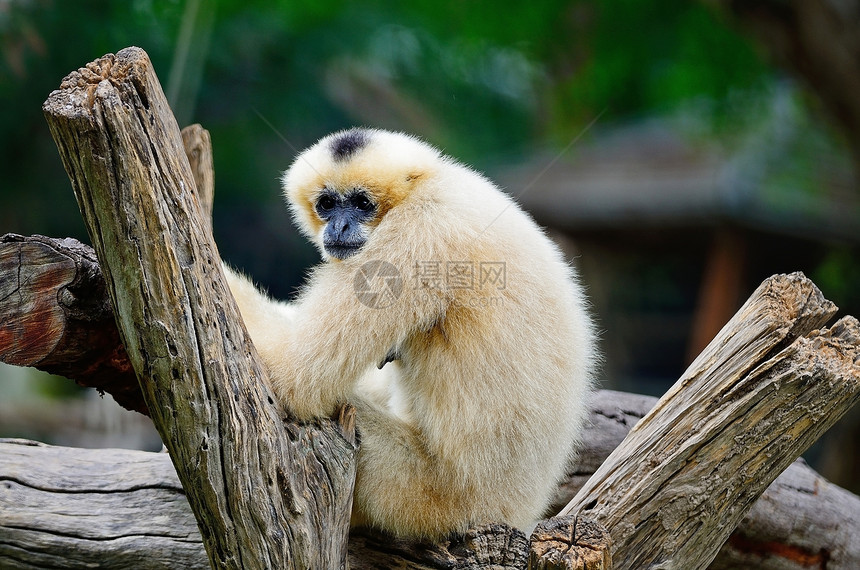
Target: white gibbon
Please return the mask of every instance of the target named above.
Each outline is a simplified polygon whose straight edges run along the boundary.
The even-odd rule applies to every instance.
[[[228,278],[249,334],[269,371],[275,396],[299,419],[333,415],[339,404],[355,405],[360,439],[352,525],[370,525],[401,536],[435,539],[484,523],[503,522],[525,529],[541,517],[575,448],[585,420],[595,362],[595,333],[581,286],[559,250],[513,200],[481,175],[409,135],[370,129],[353,129],[332,134],[299,155],[283,177],[284,190],[297,225],[318,247],[325,261],[314,269],[296,301],[280,304],[259,292],[249,281],[228,269]]]

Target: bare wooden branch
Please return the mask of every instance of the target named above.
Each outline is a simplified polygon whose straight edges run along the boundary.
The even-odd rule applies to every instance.
[[[50,446],[22,440],[0,440],[0,567],[11,569],[61,568],[78,569],[98,567],[149,570],[171,568],[204,569],[209,567],[199,530],[170,459],[166,453],[151,453],[127,450],[92,450]]]
[[[214,198],[214,169],[213,156],[210,133],[199,124],[194,124],[183,128],[181,132],[184,149],[189,162],[198,192],[198,196],[203,218],[211,222]]]
[[[809,280],[797,273],[767,280],[650,413],[640,421],[562,512],[591,515],[609,529],[613,540],[613,558],[618,568],[639,568],[661,563],[689,569],[706,567],[758,496],[793,461],[860,398],[860,328],[853,316],[842,319],[829,330],[815,331],[836,309]]]
[[[182,568],[206,567],[206,555],[181,486],[166,454],[110,450],[80,450],[19,441],[0,442],[0,568],[48,568],[59,558],[69,561],[63,567],[83,569],[107,560],[134,560],[114,567],[147,569],[171,567],[162,561],[175,559]],[[860,568],[860,498],[824,480],[801,461],[797,461],[772,483],[720,551],[711,569],[754,567],[763,570],[797,570],[800,561],[826,558],[828,568]],[[418,544],[362,530],[350,536],[350,565],[353,570],[385,568],[412,569],[464,568],[463,556],[468,556],[467,539],[438,545]],[[657,398],[601,390],[592,404],[590,423],[581,455],[583,462],[564,489],[575,490],[622,440],[631,427],[653,407]],[[510,550],[518,551],[523,561],[527,555],[525,536],[511,534]],[[89,501],[74,499],[96,495],[100,501],[98,510]],[[472,540],[468,544],[489,544],[489,540]],[[494,559],[493,555],[481,555],[481,559]]]
[[[121,335],[153,419],[170,454],[199,524],[211,566],[219,568],[277,568],[344,567],[354,471],[353,413],[348,409],[340,419],[315,425],[282,424],[258,357],[241,324],[241,319],[227,287],[209,225],[205,220],[178,129],[146,53],[137,48],[129,48],[95,61],[68,76],[42,107],[76,194],[107,283]]]
[[[126,352],[120,340],[103,277],[93,250],[76,240],[6,234],[0,241],[0,361],[19,366],[30,366],[74,379],[81,385],[93,387],[110,394],[125,408],[148,413]]]
[[[103,276],[94,249],[71,238],[58,239],[41,236],[22,236],[8,233],[0,238],[0,294],[0,360],[17,366],[28,366],[73,379],[82,386],[92,387],[112,395],[122,407],[148,415],[148,410],[124,346],[121,342]],[[209,133],[199,125],[191,125],[181,130],[185,153],[190,163],[205,221],[211,224],[214,189],[213,158]]]

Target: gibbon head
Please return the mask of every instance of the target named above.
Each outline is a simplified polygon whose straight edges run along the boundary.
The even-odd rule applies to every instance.
[[[285,195],[299,227],[317,246],[327,260],[343,260],[359,253],[388,213],[416,195],[428,181],[440,163],[440,152],[410,135],[371,129],[350,129],[327,136],[299,155],[282,178]]]

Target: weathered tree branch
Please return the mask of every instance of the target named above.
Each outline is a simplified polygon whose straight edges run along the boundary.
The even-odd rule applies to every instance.
[[[198,192],[198,198],[204,220],[211,220],[214,198],[214,166],[211,139],[208,131],[198,124],[186,126],[181,131],[182,140],[185,153],[188,159]]]
[[[129,48],[95,61],[68,76],[42,107],[72,184],[104,274],[121,335],[151,415],[173,461],[199,524],[211,566],[218,568],[335,568],[346,566],[346,543],[355,465],[352,414],[348,409],[339,422],[329,421],[316,425],[283,424],[266,383],[264,370],[243,326],[226,284],[208,223],[204,221],[193,175],[183,150],[180,134],[147,55],[139,48]]]
[[[29,366],[73,379],[82,385],[92,387],[111,394],[123,407],[148,414],[141,392],[116,326],[103,276],[93,249],[71,238],[59,239],[36,236],[25,237],[7,233],[0,241],[0,361],[19,366]]]
[[[841,319],[831,329],[817,330],[836,310],[809,280],[798,274],[766,280],[672,388],[634,428],[561,513],[589,514],[610,529],[614,552],[624,553],[616,568],[639,568],[668,563],[685,568],[704,568],[766,487],[860,398],[860,325],[852,316]]]
[[[82,569],[98,563],[115,568],[206,568],[207,560],[194,519],[167,454],[110,450],[80,450],[10,440],[0,444],[0,568],[29,569],[45,567],[62,558],[65,568]],[[794,570],[799,567],[821,567],[806,561],[825,560],[828,568],[860,568],[860,498],[826,481],[799,460],[775,480],[740,524],[712,564],[711,569],[754,567],[763,570]],[[353,570],[385,568],[416,569],[487,567],[466,565],[465,559],[501,560],[498,542],[480,538],[485,533],[508,536],[507,559],[524,562],[527,552],[524,534],[498,528],[472,532],[471,536],[452,543],[438,545],[416,544],[369,532],[353,533],[349,540],[350,565]],[[593,404],[580,465],[559,501],[565,504],[639,419],[655,405],[656,398],[600,390]]]
[[[134,569],[177,568],[199,569],[210,568],[197,523],[168,454],[121,450],[92,450],[50,446],[22,440],[3,440],[0,444],[0,568],[59,568],[80,569],[97,567]]]

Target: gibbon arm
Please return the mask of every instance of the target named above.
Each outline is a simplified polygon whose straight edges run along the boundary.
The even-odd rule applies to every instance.
[[[275,392],[299,418],[308,418],[332,413],[336,405],[348,399],[357,409],[362,452],[358,455],[357,477],[352,520],[352,526],[372,525],[409,535],[436,538],[452,529],[465,530],[464,505],[474,501],[475,488],[459,483],[464,470],[453,469],[449,461],[432,453],[434,438],[417,424],[403,419],[378,395],[354,391],[355,383],[369,372],[382,378],[389,368],[378,372],[375,367],[390,351],[392,346],[414,327],[417,310],[408,315],[398,308],[375,309],[362,305],[351,288],[340,287],[342,276],[315,275],[311,287],[300,301],[290,305],[272,300],[257,289],[245,278],[225,266],[229,285],[237,301],[247,329],[271,375]],[[420,300],[407,291],[404,306],[409,307]],[[425,306],[425,319],[432,318],[432,308]],[[503,516],[499,511],[493,517],[481,512],[489,520]],[[437,422],[429,417],[430,426]]]
[[[303,296],[294,303],[278,302],[263,294],[246,278],[225,266],[228,283],[235,297],[247,329],[263,361],[269,369],[275,394],[301,419],[332,415],[339,404],[345,403],[352,395],[355,383],[381,362],[414,331],[432,324],[441,308],[438,302],[420,301],[407,293],[395,306],[382,309],[371,308],[362,304],[353,288],[353,279],[344,277],[344,267],[329,265],[318,268]]]

